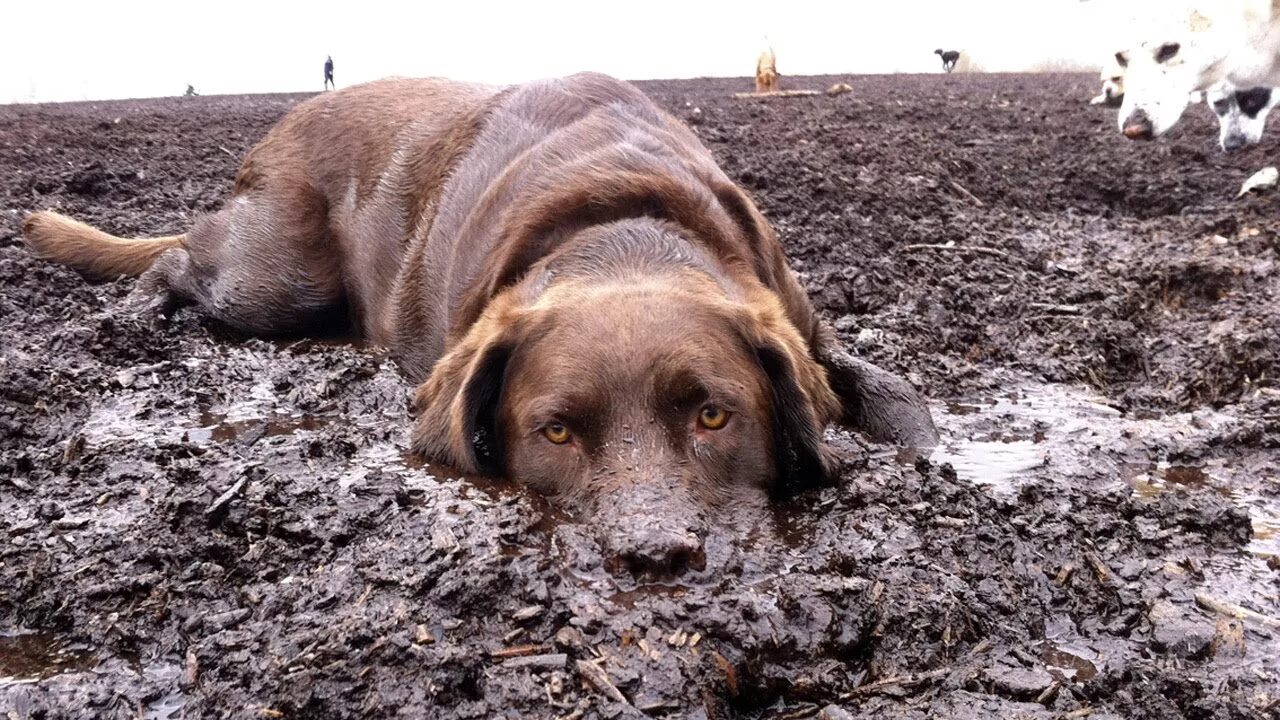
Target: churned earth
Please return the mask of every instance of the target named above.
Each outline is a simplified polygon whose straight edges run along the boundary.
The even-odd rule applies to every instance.
[[[266,342],[238,337],[186,310],[158,329],[113,314],[130,281],[94,282],[28,257],[18,235],[24,213],[51,206],[119,235],[177,233],[224,201],[240,157],[303,96],[241,96],[0,107],[0,708],[6,718],[626,718],[1274,718],[1280,701],[1280,193],[1235,197],[1243,180],[1276,157],[1280,140],[1225,157],[1209,109],[1196,106],[1171,138],[1134,145],[1116,131],[1113,111],[1088,106],[1096,80],[1074,74],[783,78],[790,89],[850,82],[850,95],[735,100],[749,79],[639,82],[662,105],[688,121],[773,222],[816,304],[852,350],[908,377],[930,396],[945,442],[932,456],[901,451],[832,429],[844,467],[840,484],[746,517],[725,518],[707,541],[707,567],[672,583],[640,584],[607,573],[593,531],[564,510],[506,483],[461,478],[406,455],[409,387],[381,351],[333,339]]]

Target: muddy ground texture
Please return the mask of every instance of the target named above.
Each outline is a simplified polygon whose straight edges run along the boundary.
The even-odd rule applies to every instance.
[[[17,234],[23,213],[50,206],[120,234],[173,234],[223,202],[239,159],[300,96],[209,97],[0,108],[0,707],[8,718],[666,717],[671,718],[1273,718],[1280,692],[1280,607],[1275,535],[1280,487],[1280,193],[1235,198],[1243,179],[1277,157],[1280,134],[1237,156],[1220,155],[1209,109],[1197,106],[1173,137],[1152,144],[1130,144],[1114,128],[1114,111],[1087,106],[1096,81],[1085,76],[967,76],[783,78],[793,89],[849,80],[851,95],[735,101],[748,79],[641,83],[662,104],[694,125],[728,172],[755,196],[778,229],[816,304],[855,351],[908,376],[930,396],[946,442],[932,457],[918,457],[832,430],[846,466],[842,482],[753,519],[734,518],[708,540],[708,568],[677,583],[641,587],[603,571],[593,530],[520,489],[433,473],[406,456],[408,386],[378,350],[339,343],[243,340],[187,311],[156,331],[112,315],[129,282],[96,283],[27,257]]]

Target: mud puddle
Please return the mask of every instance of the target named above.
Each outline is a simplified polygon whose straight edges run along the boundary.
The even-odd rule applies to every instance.
[[[97,664],[97,657],[89,648],[69,642],[53,633],[43,632],[17,632],[9,634],[0,634],[0,687],[11,685],[37,682],[61,674],[89,670]]]
[[[1086,388],[1010,380],[1011,389],[1002,394],[935,405],[934,412],[944,439],[929,459],[934,462],[951,464],[958,478],[989,487],[995,492],[1011,493],[1027,482],[1065,477],[1087,478],[1101,490],[1129,486],[1136,497],[1152,501],[1164,492],[1213,492],[1230,499],[1233,504],[1248,512],[1254,528],[1248,551],[1264,557],[1280,557],[1280,477],[1242,467],[1230,453],[1215,456],[1213,440],[1238,420],[1209,411],[1171,414],[1152,418],[1130,418],[1108,404],[1107,400]],[[1171,458],[1194,453],[1196,462]],[[915,462],[909,454],[899,460]]]

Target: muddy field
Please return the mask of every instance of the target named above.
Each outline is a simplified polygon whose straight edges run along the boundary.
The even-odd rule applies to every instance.
[[[646,82],[642,88],[695,127],[729,172],[762,203],[817,304],[852,350],[911,377],[930,397],[946,442],[932,457],[918,457],[832,430],[846,467],[840,485],[749,517],[725,518],[707,542],[708,567],[678,583],[639,586],[605,572],[593,529],[513,486],[457,478],[406,455],[408,386],[379,350],[333,341],[268,342],[238,338],[186,311],[158,330],[122,320],[111,311],[130,283],[88,283],[72,272],[30,260],[17,237],[24,212],[53,206],[118,234],[172,234],[224,201],[240,156],[303,96],[214,97],[0,108],[0,710],[5,718],[627,718],[1274,718],[1280,698],[1280,228],[1280,192],[1236,199],[1242,180],[1277,157],[1280,134],[1237,156],[1218,153],[1214,119],[1203,105],[1166,141],[1136,146],[1116,132],[1113,112],[1084,104],[1097,90],[1087,76],[852,77],[850,96],[734,101],[749,80]],[[783,78],[790,87],[825,87],[836,78]]]

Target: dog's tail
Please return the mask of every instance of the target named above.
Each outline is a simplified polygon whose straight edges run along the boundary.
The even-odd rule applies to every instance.
[[[142,274],[164,252],[170,249],[184,247],[186,235],[136,239],[116,237],[63,215],[50,211],[41,211],[28,216],[23,225],[24,240],[33,253],[40,258],[64,264],[91,275],[101,277],[134,276]]]

